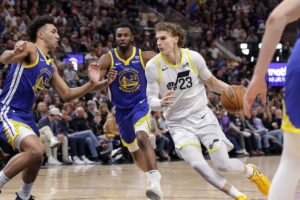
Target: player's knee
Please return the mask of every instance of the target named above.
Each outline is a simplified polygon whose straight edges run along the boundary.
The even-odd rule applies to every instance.
[[[146,133],[142,131],[138,131],[140,132],[136,132],[138,133],[136,134],[138,146],[141,148],[146,147],[148,143],[150,143],[147,137],[147,133]]]
[[[36,146],[31,148],[28,152],[30,156],[30,158],[37,161],[41,161],[42,160],[44,156],[45,150],[43,145],[36,145]]]
[[[207,166],[205,164],[197,161],[192,161],[188,163],[190,164],[192,168],[197,170],[198,169],[203,169]]]
[[[230,171],[230,165],[226,163],[221,163],[223,164],[219,163],[221,164],[215,164],[216,169],[219,171],[223,172]]]

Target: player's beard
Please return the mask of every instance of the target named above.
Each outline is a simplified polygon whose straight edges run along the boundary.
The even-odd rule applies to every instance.
[[[119,46],[120,51],[123,53],[127,52],[129,50],[130,46],[131,45],[128,45],[124,46]]]

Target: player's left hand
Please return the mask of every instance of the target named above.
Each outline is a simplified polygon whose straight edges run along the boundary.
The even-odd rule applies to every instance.
[[[88,68],[88,75],[91,83],[92,82],[93,84],[97,84],[99,82],[100,76],[100,65],[96,63],[91,63]]]
[[[265,103],[266,103],[266,98],[267,88],[265,80],[265,77],[263,76],[254,75],[252,78],[250,83],[248,87],[244,96],[243,103],[243,107],[245,115],[250,118],[251,116],[251,110],[253,102],[258,94],[262,96],[262,102]]]

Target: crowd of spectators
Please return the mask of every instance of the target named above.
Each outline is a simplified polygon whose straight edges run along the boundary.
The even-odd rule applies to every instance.
[[[150,31],[154,26],[156,21],[139,12],[138,0],[51,0],[45,1],[21,0],[2,0],[0,7],[0,54],[6,49],[12,49],[16,40],[26,39],[25,30],[32,19],[39,15],[49,14],[55,18],[61,39],[60,46],[53,55],[61,75],[70,87],[80,86],[88,80],[86,71],[88,64],[99,59],[102,55],[115,48],[114,35],[114,27],[125,20],[135,26],[135,45],[145,50],[155,50],[154,33]],[[32,111],[41,133],[41,138],[46,148],[47,163],[56,165],[67,164],[81,164],[123,162],[131,162],[128,152],[122,145],[112,106],[107,94],[107,90],[99,91],[85,96],[69,103],[64,103],[50,87],[37,99]],[[209,0],[205,1],[193,0],[166,1],[151,1],[153,5],[168,5],[192,22],[199,31],[199,34],[188,34],[187,47],[197,51],[204,57],[208,66],[216,77],[230,84],[242,84],[246,87],[252,73],[253,65],[247,57],[241,57],[240,63],[228,58],[216,47],[215,41],[250,42],[259,42],[263,33],[267,16],[280,0],[264,1],[242,0],[229,1]],[[219,96],[209,92],[210,106],[219,120],[224,132],[234,145],[233,156],[261,156],[267,154],[280,154],[282,147],[282,133],[280,129],[282,114],[282,105],[281,101],[284,91],[280,88],[270,88],[268,94],[269,102],[267,106],[262,106],[260,99],[257,99],[251,119],[246,119],[242,116],[227,113],[220,103]],[[152,112],[152,123],[150,139],[153,146],[156,150],[157,158],[162,161],[167,161],[171,159],[178,159],[173,142],[161,112]],[[84,53],[84,62],[75,70],[71,62],[64,63],[63,59],[67,53]],[[0,89],[9,70],[9,66],[0,65]],[[283,41],[286,57],[290,54],[291,48],[288,41]]]

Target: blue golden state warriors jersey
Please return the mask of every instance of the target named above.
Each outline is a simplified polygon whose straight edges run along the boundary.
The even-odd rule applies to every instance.
[[[132,108],[136,104],[143,101],[147,101],[146,94],[146,87],[147,83],[145,75],[145,66],[143,62],[142,57],[141,50],[137,48],[133,47],[133,52],[130,58],[124,61],[117,53],[116,48],[109,53],[112,59],[111,67],[114,67],[117,72],[117,76],[115,80],[111,83],[109,87],[111,95],[111,100],[113,105],[120,109],[125,109]]]
[[[19,63],[15,63],[11,65],[11,68],[7,78],[5,81],[0,98],[0,102],[1,114],[5,108],[6,114],[10,108],[14,111],[19,111],[27,113],[31,111],[36,96],[40,95],[51,78],[53,74],[54,70],[51,64],[51,60],[46,58],[37,47],[38,56],[34,64],[28,65],[23,65]]]
[[[284,108],[283,117],[282,129],[288,132],[295,133],[300,133],[300,119],[299,115],[300,111],[300,93],[299,91],[300,81],[300,38],[299,36],[298,39],[295,44],[293,50],[293,51],[289,59],[287,66],[286,78],[285,87]]]

